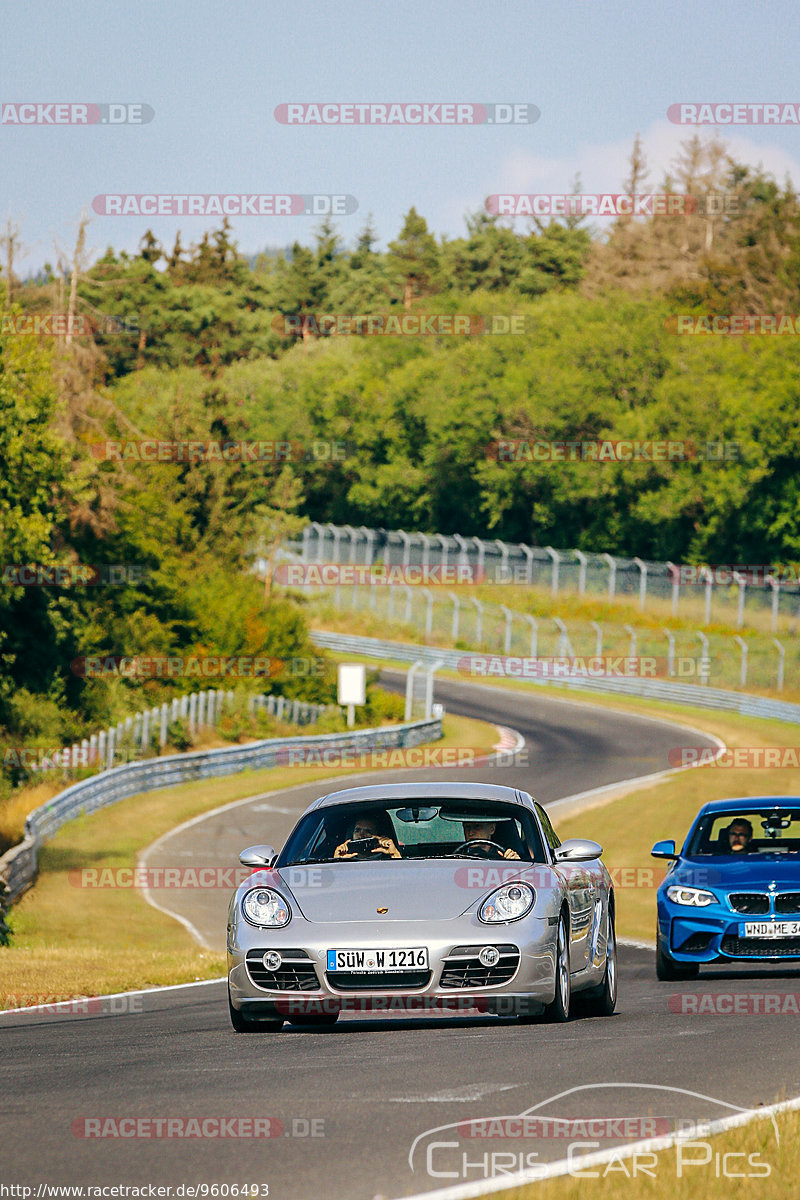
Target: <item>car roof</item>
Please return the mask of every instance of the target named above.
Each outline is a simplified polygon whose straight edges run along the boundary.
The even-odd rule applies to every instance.
[[[481,800],[507,802],[528,808],[533,807],[533,798],[526,792],[502,785],[453,782],[423,782],[419,783],[376,784],[340,790],[320,797],[306,811],[326,806],[369,801],[426,800],[437,802],[447,799]]]
[[[734,798],[711,801],[702,806],[698,813],[698,817],[716,812],[721,813],[748,811],[752,811],[774,807],[800,807],[800,796],[752,796],[748,797]]]

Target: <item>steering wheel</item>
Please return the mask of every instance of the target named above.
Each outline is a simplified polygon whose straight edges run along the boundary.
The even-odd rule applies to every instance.
[[[497,843],[489,839],[471,839],[464,842],[453,851],[451,856],[455,857],[458,856],[469,847],[478,847],[482,848],[489,847],[493,847],[500,852],[502,858],[504,854],[504,848]],[[476,855],[465,853],[463,857],[489,857],[487,853]]]

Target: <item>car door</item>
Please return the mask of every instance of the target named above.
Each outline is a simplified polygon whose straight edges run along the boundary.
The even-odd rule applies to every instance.
[[[594,937],[595,928],[600,915],[598,904],[598,889],[596,877],[587,863],[559,863],[556,868],[565,880],[570,916],[570,956],[571,972],[576,972],[587,966]],[[544,809],[537,801],[535,806],[545,838],[551,851],[555,852],[561,843]]]

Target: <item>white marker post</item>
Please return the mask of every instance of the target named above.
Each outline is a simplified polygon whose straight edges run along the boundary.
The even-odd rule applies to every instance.
[[[338,664],[338,705],[347,705],[347,724],[350,729],[355,725],[354,705],[365,705],[366,681],[366,668],[364,664]]]

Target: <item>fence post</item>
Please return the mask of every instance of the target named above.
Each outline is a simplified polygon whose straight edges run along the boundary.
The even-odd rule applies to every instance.
[[[779,602],[780,586],[779,582],[773,574],[769,574],[765,577],[765,581],[772,589],[772,603],[771,632],[777,633],[778,610]]]
[[[584,595],[586,586],[587,560],[587,555],[583,552],[579,550],[575,550],[574,552],[579,561],[580,566],[579,570],[578,591],[578,595]]]
[[[738,585],[737,612],[737,628],[741,629],[743,627],[744,615],[745,591],[747,581],[745,576],[741,573],[733,571],[733,581]]]
[[[453,603],[453,607],[451,633],[451,636],[454,646],[458,639],[460,612],[460,601],[457,595],[449,591],[448,594]]]
[[[668,650],[667,671],[669,676],[674,675],[675,638],[671,631],[667,628],[663,628],[663,632],[667,638],[668,642]]]
[[[457,534],[452,535],[458,547],[458,566],[468,567],[468,552],[466,542],[463,536]]]
[[[596,637],[595,651],[595,655],[598,659],[602,657],[603,637],[603,633],[601,625],[595,621],[591,621],[589,625],[594,629]]]
[[[559,575],[560,557],[559,553],[550,546],[543,547],[547,554],[551,557],[552,563],[552,577],[551,590],[553,595],[558,595],[559,587]]]
[[[711,597],[711,590],[713,586],[713,576],[709,568],[704,566],[700,568],[699,579],[705,578],[705,608],[704,623],[707,627],[710,623]]]
[[[204,723],[202,720],[198,722],[198,697],[196,693],[192,693],[189,699],[188,717],[190,733],[194,734],[198,724],[201,725]]]
[[[443,660],[438,660],[426,668],[425,693],[425,720],[431,720],[433,700],[433,688],[434,684],[433,679],[434,674],[441,666],[445,665]]]
[[[647,582],[647,574],[648,570],[647,565],[641,558],[634,557],[633,561],[640,571],[640,610],[644,611],[646,604]]]
[[[680,570],[673,562],[667,562],[667,566],[671,577],[672,587],[671,603],[672,605],[672,614],[673,618],[677,618],[678,612],[680,581]]]
[[[557,655],[560,657],[574,656],[574,651],[569,638],[565,624],[560,618],[553,618],[553,622],[559,631],[559,639],[557,649]]]
[[[162,749],[166,745],[167,741],[168,709],[167,701],[161,704],[160,723],[159,744]]]
[[[506,656],[510,655],[511,651],[512,623],[513,613],[506,605],[501,605],[500,607],[505,616],[504,652]]]
[[[475,536],[472,539],[476,544],[478,551],[477,573],[478,579],[482,578],[484,571],[485,543],[481,539]]]
[[[436,534],[435,537],[438,538],[441,544],[441,555],[440,564],[443,569],[442,576],[444,582],[445,574],[445,570],[447,566],[448,548],[448,539],[446,535]]]
[[[414,678],[417,671],[424,666],[424,662],[421,658],[413,662],[408,670],[406,680],[405,707],[405,713],[404,718],[405,722],[410,722],[413,709],[413,692]]]
[[[150,730],[151,710],[148,709],[143,712],[142,719],[140,745],[141,750],[146,753],[149,748],[150,740]]]
[[[502,577],[499,581],[496,578],[494,582],[500,582],[504,583],[508,582],[508,569],[509,547],[507,543],[499,539],[495,539],[495,543],[500,549],[501,559],[500,572]]]
[[[608,593],[609,599],[613,599],[615,595],[616,565],[616,559],[607,553],[603,553],[601,556],[607,563],[609,567],[609,578]]]
[[[411,624],[412,618],[412,597],[413,595],[411,587],[407,584],[403,584],[406,594],[405,617],[405,624]]]
[[[637,646],[637,636],[636,632],[632,626],[627,623],[624,627],[625,632],[629,634],[630,639],[629,656],[631,659],[635,659]]]
[[[476,647],[479,648],[482,641],[483,604],[476,598],[472,597],[471,599],[473,604],[476,608],[477,613],[476,624]]]
[[[532,548],[526,545],[520,543],[520,548],[526,557],[526,583],[530,585],[533,581],[533,568],[534,554]]]
[[[740,678],[739,682],[741,687],[746,687],[748,655],[748,647],[746,642],[741,636],[735,635],[733,640],[739,645],[741,653],[740,666]]]
[[[422,541],[423,548],[422,551],[422,563],[423,577],[430,564],[430,547],[431,539],[429,535],[420,532],[419,536]]]
[[[403,550],[402,565],[404,569],[407,569],[410,564],[410,551],[411,535],[402,530],[398,530],[398,532],[403,541]]]
[[[781,642],[774,638],[772,640],[778,651],[777,690],[782,692],[784,681],[784,667],[785,649]],[[777,591],[773,594],[777,595]]]
[[[114,762],[116,734],[116,729],[112,726],[107,732],[107,742],[106,765],[107,769],[113,768]]]
[[[709,646],[708,639],[706,635],[700,631],[697,631],[697,635],[701,642],[703,653],[701,661],[701,683],[707,687],[709,680],[710,667]]]
[[[533,659],[538,658],[538,622],[536,618],[528,614],[521,614],[524,618],[531,626],[531,645],[530,654]]]
[[[432,633],[433,603],[434,597],[430,589],[422,586],[421,591],[425,595],[427,607],[426,606],[425,634],[426,638],[430,638]]]
[[[372,566],[374,558],[374,553],[375,531],[368,529],[364,526],[360,526],[360,530],[364,533],[367,544],[365,548],[365,562],[367,566]]]

